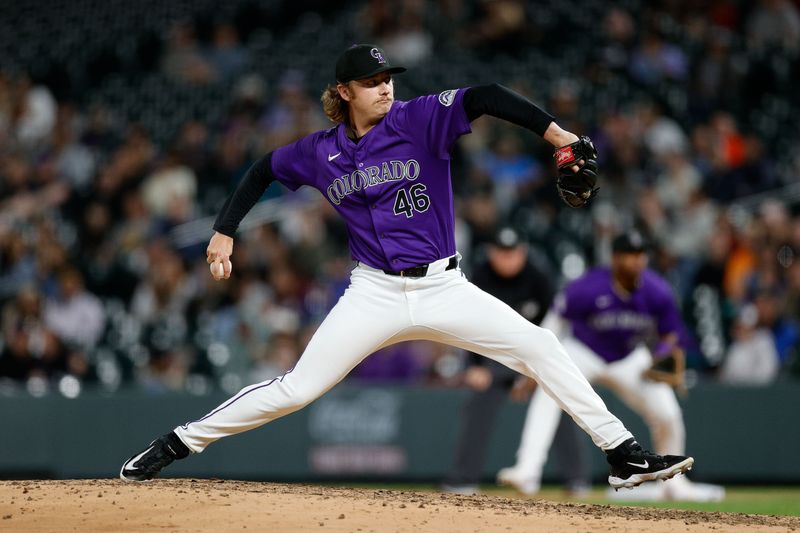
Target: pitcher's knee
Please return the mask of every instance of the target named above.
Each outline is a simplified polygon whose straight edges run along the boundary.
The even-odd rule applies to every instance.
[[[258,410],[271,415],[277,413],[281,416],[294,412],[306,406],[321,394],[319,386],[310,386],[306,383],[299,383],[287,375],[261,383],[253,387],[244,388],[238,396],[242,397],[247,396],[253,399]]]
[[[539,333],[537,337],[537,349],[542,353],[546,354],[551,357],[563,357],[571,360],[563,344],[556,335],[556,334],[549,330],[538,327]]]
[[[570,359],[563,345],[558,338],[553,332],[542,328],[536,327],[533,334],[520,346],[518,352],[521,360],[530,365],[534,365],[541,361],[548,361],[555,362],[559,359],[565,358]]]
[[[318,387],[311,387],[305,384],[287,384],[286,391],[288,399],[291,405],[295,410],[299,410],[312,402],[320,396],[321,392]]]

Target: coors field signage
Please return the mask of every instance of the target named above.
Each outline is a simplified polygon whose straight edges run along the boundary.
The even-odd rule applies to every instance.
[[[351,394],[336,392],[317,401],[310,409],[308,423],[309,433],[315,444],[309,449],[309,465],[314,472],[326,474],[344,473],[349,474],[370,474],[400,472],[407,467],[407,457],[405,449],[396,442],[400,436],[402,395],[398,393],[374,389],[367,389]]]

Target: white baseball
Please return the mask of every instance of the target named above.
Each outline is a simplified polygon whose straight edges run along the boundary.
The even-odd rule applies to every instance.
[[[215,278],[223,278],[225,273],[222,262],[214,261],[209,265],[211,273]],[[232,264],[231,264],[230,260],[227,260],[227,265],[230,273],[232,268]]]

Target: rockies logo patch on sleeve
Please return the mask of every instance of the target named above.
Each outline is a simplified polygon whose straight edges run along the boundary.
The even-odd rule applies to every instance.
[[[440,93],[438,97],[439,102],[444,106],[448,107],[452,105],[455,99],[456,93],[457,95],[457,90],[447,90]]]

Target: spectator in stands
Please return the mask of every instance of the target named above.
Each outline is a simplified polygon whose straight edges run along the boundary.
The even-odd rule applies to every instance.
[[[708,240],[713,236],[717,218],[717,207],[707,198],[699,188],[689,192],[684,205],[672,208],[661,202],[656,189],[647,187],[639,196],[639,208],[641,217],[648,231],[658,243],[663,255],[662,260],[667,260],[672,266],[674,274],[672,278],[681,299],[686,298],[690,289],[690,284],[706,253]]]
[[[17,381],[25,381],[34,376],[45,378],[55,377],[63,373],[66,367],[66,352],[56,336],[46,325],[42,316],[42,296],[34,287],[26,286],[18,292],[16,298],[5,305],[2,311],[2,333],[4,341],[0,361],[0,377],[7,377]]]
[[[116,148],[120,140],[120,126],[116,124],[113,111],[109,107],[99,104],[95,104],[90,106],[86,113],[85,122],[82,133],[80,135],[80,144],[91,150],[97,159],[109,153]]]
[[[741,311],[737,319],[732,333],[734,340],[725,357],[719,376],[720,381],[727,384],[763,386],[772,383],[777,376],[779,368],[779,358],[771,332],[760,324],[758,312],[755,305],[746,305]]]
[[[3,174],[0,187],[0,221],[6,224],[21,222],[29,218],[49,213],[60,206],[68,199],[70,190],[67,184],[57,176],[52,167],[42,164],[38,166],[34,165],[34,159],[21,152],[12,154],[0,161],[0,170]]]
[[[195,215],[197,188],[197,178],[192,168],[185,165],[180,159],[177,152],[173,150],[165,155],[152,173],[143,180],[141,191],[143,202],[150,215],[171,226],[189,220]]]
[[[74,191],[86,192],[90,186],[96,170],[96,158],[94,153],[77,139],[78,128],[77,124],[81,119],[73,105],[61,105],[58,109],[58,119],[55,126],[46,158],[51,162],[57,175]]]
[[[686,55],[680,47],[667,41],[654,29],[649,29],[644,32],[633,54],[629,68],[633,79],[645,85],[654,86],[660,83],[669,81],[682,82],[686,77],[688,69],[688,61]]]
[[[122,144],[110,156],[98,174],[93,193],[94,198],[111,206],[113,212],[119,212],[121,200],[127,191],[138,187],[141,181],[149,170],[156,156],[156,147],[146,129],[141,124],[133,124],[127,128],[127,134]]]
[[[172,24],[169,32],[166,49],[162,59],[162,70],[166,76],[176,81],[194,84],[203,85],[216,81],[219,74],[214,68],[213,64],[204,56],[195,35],[194,29],[190,23],[183,21]]]
[[[192,120],[183,124],[174,147],[174,152],[176,159],[191,168],[196,175],[199,184],[211,184],[217,176],[214,171],[212,154],[211,150],[212,144],[208,125],[198,120]]]
[[[578,135],[588,133],[588,128],[580,108],[580,85],[577,79],[564,77],[555,82],[550,93],[550,106],[554,115],[559,117],[559,120],[570,128],[570,131],[576,131]]]
[[[51,92],[45,85],[35,84],[27,74],[22,74],[18,80],[15,89],[14,107],[12,121],[16,139],[27,149],[32,149],[40,145],[47,140],[55,125],[57,112],[57,104]]]
[[[616,72],[623,71],[628,68],[633,47],[635,34],[635,26],[630,13],[622,8],[613,6],[608,9],[603,25],[605,41],[599,48],[600,61],[609,69]]]
[[[164,241],[156,240],[148,246],[145,276],[135,290],[130,306],[132,315],[142,327],[141,342],[146,353],[137,377],[141,385],[148,391],[157,393],[169,390],[180,390],[184,384],[195,354],[190,344],[188,321],[188,305],[194,293],[192,284],[179,257]]]
[[[530,41],[532,34],[525,7],[525,3],[521,0],[480,0],[471,22],[462,34],[461,39],[467,47],[488,51],[502,51],[506,53],[517,54],[523,49],[525,43]]]
[[[743,161],[739,166],[731,171],[725,181],[731,191],[731,199],[741,198],[778,188],[781,184],[776,174],[773,161],[766,156],[761,139],[757,136],[750,134],[743,137],[744,147]]]
[[[687,150],[688,142],[686,134],[677,122],[663,113],[659,105],[651,101],[640,104],[637,109],[637,125],[645,148],[660,162],[671,153],[683,154]]]
[[[380,21],[373,26],[377,31],[373,33],[376,41],[382,43],[386,52],[399,63],[414,66],[422,63],[428,59],[433,51],[433,37],[425,24],[424,18],[426,10],[426,5],[415,0],[401,0],[399,9],[390,9],[387,14],[389,18],[382,17]],[[385,2],[373,2],[373,4],[389,4]]]
[[[642,159],[644,151],[641,147],[641,137],[635,123],[628,114],[620,112],[610,112],[603,116],[597,141],[599,145],[605,147],[600,161],[604,168],[605,178],[602,199],[613,205],[621,212],[636,212],[636,194],[640,185],[644,180],[642,173],[643,164]]]
[[[702,176],[698,170],[689,160],[685,150],[676,150],[663,153],[662,159],[663,167],[656,179],[655,190],[659,202],[667,211],[679,211],[685,208],[702,187]]]
[[[36,258],[36,274],[35,281],[37,289],[47,298],[53,298],[58,294],[59,286],[58,273],[69,266],[69,254],[67,248],[59,237],[59,229],[52,220],[42,219],[36,221],[33,228],[32,242],[37,243],[34,250]]]
[[[748,17],[747,28],[747,35],[751,46],[760,49],[771,47],[778,50],[782,49],[792,52],[797,51],[800,46],[800,13],[796,5],[788,0],[759,0],[758,5]]]
[[[0,146],[9,146],[12,136],[11,127],[14,111],[14,98],[11,78],[8,72],[0,68]]]
[[[262,144],[262,150],[270,150],[296,140],[312,132],[323,128],[326,123],[323,115],[320,114],[318,106],[314,104],[308,94],[304,75],[296,70],[289,70],[282,75],[279,83],[277,96],[261,117],[259,121],[259,128],[266,134]]]
[[[88,290],[103,299],[118,299],[127,304],[139,280],[132,270],[136,256],[143,247],[149,235],[145,230],[151,223],[149,218],[141,222],[144,234],[139,234],[132,230],[135,223],[130,221],[129,208],[126,204],[124,210],[119,218],[113,217],[107,205],[99,202],[93,202],[85,206],[80,220],[75,223],[78,229],[78,239],[81,245],[80,249],[74,252],[75,264],[79,265]],[[138,193],[130,192],[129,197],[139,198]]]
[[[0,224],[0,301],[4,301],[9,298],[14,296],[21,288],[34,282],[36,271],[35,256],[25,242],[22,236],[14,231],[10,231],[11,227]]]
[[[510,131],[502,129],[499,137],[493,144],[490,150],[483,154],[478,163],[482,171],[491,177],[493,184],[493,194],[501,218],[506,217],[515,203],[522,198],[529,198],[534,190],[544,185],[545,181],[541,164],[531,156],[523,152],[523,145],[520,138]]]
[[[170,317],[180,319],[184,316],[187,306],[192,294],[192,288],[186,276],[185,268],[180,259],[164,240],[156,240],[147,246],[147,259],[144,278],[135,291],[131,305],[132,314],[143,324],[154,324],[160,322],[164,323]]]
[[[59,289],[58,295],[47,300],[44,307],[43,317],[45,324],[59,339],[62,343],[73,348],[77,351],[86,352],[94,348],[100,339],[105,323],[105,313],[99,298],[85,290],[82,277],[78,271],[71,267],[67,267],[58,273]]]
[[[222,81],[230,81],[242,74],[248,66],[250,60],[248,50],[241,45],[236,27],[229,23],[219,23],[214,29],[211,48],[207,55],[210,68],[214,73],[216,78]]]
[[[796,254],[792,252],[792,261],[786,270],[787,291],[786,298],[786,305],[783,314],[783,316],[793,321],[796,327],[799,316],[800,318],[800,262]],[[794,346],[791,347],[786,355],[787,363],[796,367],[800,362],[800,346],[796,340]],[[795,368],[795,370],[800,370],[800,368]]]
[[[741,67],[737,67],[732,55],[732,41],[734,36],[730,30],[714,27],[707,32],[704,53],[692,64],[689,89],[689,108],[693,115],[703,120],[707,120],[714,110],[722,106],[730,108],[736,105],[739,97],[738,92],[734,89],[740,85],[743,73]]]

